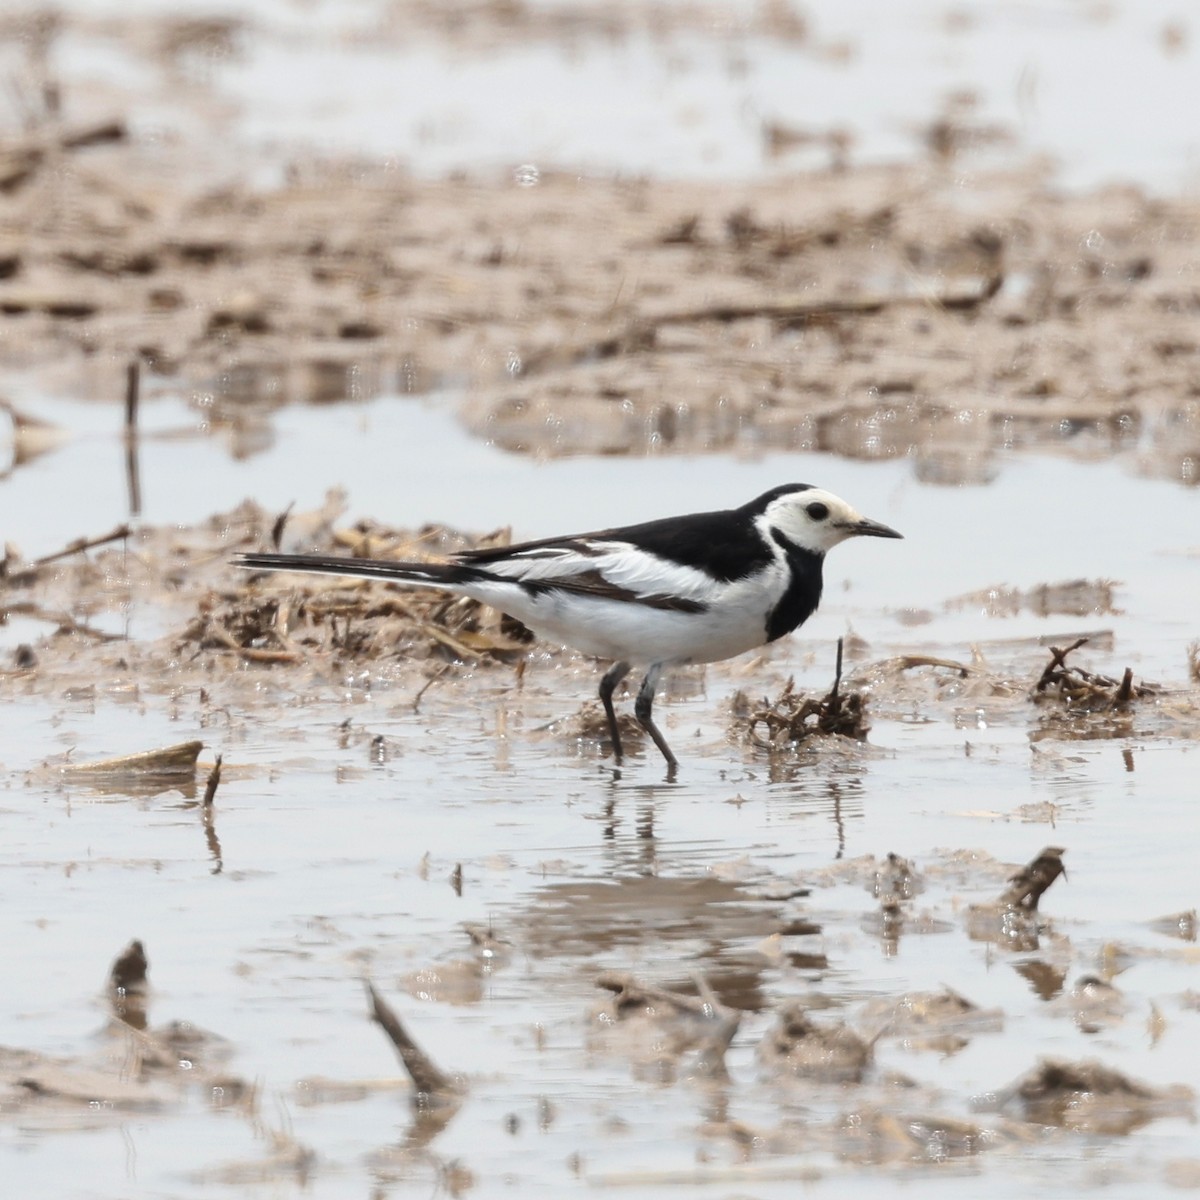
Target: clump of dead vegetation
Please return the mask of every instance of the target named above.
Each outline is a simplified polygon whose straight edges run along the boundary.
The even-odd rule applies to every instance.
[[[1087,643],[1088,637],[1081,637],[1065,648],[1050,646],[1050,659],[1033,688],[1032,697],[1036,703],[1050,707],[1043,720],[1042,736],[1053,734],[1087,738],[1123,736],[1132,730],[1131,708],[1135,702],[1158,694],[1158,689],[1149,684],[1135,684],[1132,669],[1127,667],[1119,680],[1067,663],[1067,656]]]
[[[949,611],[976,609],[991,617],[1016,617],[1022,610],[1041,617],[1057,615],[1080,617],[1103,615],[1120,615],[1115,603],[1115,591],[1119,584],[1109,579],[1076,579],[1054,583],[1041,584],[1027,590],[1004,585],[996,585],[954,597],[945,603]]]
[[[531,636],[521,624],[467,597],[455,597],[434,589],[398,588],[385,583],[329,577],[262,573],[239,573],[236,590],[209,593],[200,599],[196,614],[180,636],[179,645],[236,655],[245,661],[263,663],[299,663],[316,656],[372,660],[402,655],[440,658],[471,663],[487,660],[511,661],[522,653]],[[359,526],[350,531],[331,532],[327,549],[336,552],[349,548],[355,557],[409,558],[426,556],[431,548],[443,551],[506,544],[510,536],[507,528],[474,540],[436,526],[424,529],[416,534]],[[277,521],[271,540],[278,544],[280,527]]]
[[[834,683],[825,697],[816,698],[800,694],[795,690],[794,678],[790,678],[777,699],[753,703],[739,690],[732,702],[735,720],[743,738],[757,747],[775,752],[795,747],[816,735],[845,737],[861,742],[866,740],[869,728],[866,717],[866,697],[861,691],[841,691],[843,654],[843,641],[839,639]]]
[[[1038,911],[1041,898],[1057,879],[1067,877],[1063,859],[1065,848],[1048,845],[1035,858],[1008,877],[1005,889],[994,901],[971,906],[968,912],[968,927],[970,935],[974,940],[990,942],[1016,951],[1029,951],[1038,947],[1041,928]]]
[[[1046,1059],[989,1099],[978,1103],[979,1108],[1013,1112],[1025,1121],[1087,1133],[1124,1137],[1159,1117],[1180,1117],[1193,1120],[1193,1091],[1184,1085],[1157,1089],[1095,1061],[1073,1061]]]

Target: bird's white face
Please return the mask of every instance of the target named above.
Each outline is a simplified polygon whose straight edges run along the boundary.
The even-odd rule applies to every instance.
[[[858,536],[901,538],[901,534],[887,526],[864,517],[844,500],[824,489],[812,488],[804,491],[785,494],[770,502],[758,521],[762,529],[769,534],[773,527],[791,542],[814,553],[822,554],[848,538]]]

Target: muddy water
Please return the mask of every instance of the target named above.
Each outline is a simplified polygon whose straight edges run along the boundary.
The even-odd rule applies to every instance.
[[[1194,212],[1116,191],[1058,201],[1023,172],[1029,154],[1050,153],[1076,188],[1114,179],[1173,189],[1195,177],[1195,35],[1170,3],[949,12],[924,4],[709,7],[260,5],[249,15],[68,3],[62,23],[14,20],[4,40],[37,142],[38,80],[58,82],[69,128],[118,111],[131,132],[110,158],[67,158],[7,186],[3,398],[62,433],[32,459],[0,458],[0,532],[28,561],[132,518],[114,382],[149,344],[138,445],[142,535],[0,593],[0,921],[8,963],[0,1005],[0,1170],[6,1194],[102,1197],[513,1195],[856,1195],[1164,1195],[1200,1185],[1200,1148],[1192,1108],[1164,1089],[1199,1086],[1195,909],[1196,573],[1200,541],[1189,279]],[[676,783],[640,750],[620,771],[578,723],[597,686],[595,664],[538,648],[519,666],[343,658],[318,648],[289,663],[247,663],[182,636],[197,607],[240,586],[223,561],[241,542],[228,513],[245,498],[302,516],[345,488],[344,529],[359,519],[536,536],[739,502],[778,482],[827,485],[907,537],[834,552],[822,612],[770,653],[666,679],[659,717],[684,766]],[[795,684],[824,695],[839,635],[848,637],[847,686],[867,694],[869,738],[772,755],[749,743],[734,712]],[[701,979],[742,1018],[719,1075],[670,1020],[615,1020],[595,981],[606,970],[689,994]],[[759,1060],[782,1003],[800,998],[818,1023],[847,1022],[874,1050],[857,1083],[774,1075]],[[1029,697],[1049,652],[1087,634],[1076,665],[1159,685],[1124,715],[1059,724]],[[1157,1092],[1104,1104],[1077,1092],[1057,1119],[988,1103],[1042,1059],[1098,1062]],[[461,1093],[458,1104],[423,1118],[362,993],[368,975]],[[148,1025],[202,1030],[156,1069],[153,1042],[110,1020],[109,964],[136,937],[149,956]],[[822,303],[881,293],[895,320],[703,322],[706,304],[752,304],[813,286]],[[193,739],[204,742],[196,777],[174,782],[81,779],[62,766]],[[657,380],[685,389],[679,446],[729,394],[747,435],[687,456],[658,441]],[[905,323],[911,291],[938,297],[994,268],[993,244],[1010,256],[997,310]],[[985,1018],[917,1035],[889,1029],[878,1007],[946,986],[980,1007]],[[294,359],[325,403],[257,408],[222,377]],[[1062,846],[1066,868],[1030,922],[985,907],[1044,846]],[[564,395],[590,420],[616,392],[639,401],[608,444],[649,454],[574,455]],[[555,169],[716,180],[582,202]],[[910,859],[924,886],[885,917],[874,881],[889,851]],[[782,452],[822,422],[848,454]],[[892,183],[849,168],[917,155],[923,167]],[[915,429],[876,438],[889,395]],[[265,216],[245,188],[293,179]],[[924,206],[944,186],[979,226]],[[479,187],[419,184],[453,169],[482,172]],[[224,775],[206,813],[204,780],[219,753]],[[626,257],[613,265],[575,251],[603,242]],[[381,362],[423,397],[389,395]],[[85,617],[92,634],[57,632],[63,614]],[[434,392],[420,365],[466,383]],[[789,193],[786,173],[815,166],[823,172]],[[546,196],[532,219],[511,196]]]
[[[1100,1183],[1156,1188],[1190,1168],[1195,1127],[1173,1114],[1126,1138],[1039,1131],[973,1113],[972,1099],[1005,1086],[1040,1057],[1096,1058],[1156,1087],[1197,1080],[1192,947],[1147,923],[1194,905],[1194,857],[1187,837],[1194,800],[1195,729],[1148,706],[1127,738],[1030,742],[1039,717],[1026,700],[941,690],[930,673],[903,689],[878,686],[869,743],[775,762],[728,738],[731,693],[776,691],[789,673],[817,692],[829,684],[833,638],[851,628],[866,641],[855,668],[914,651],[970,662],[973,644],[997,673],[1032,680],[1045,658],[1039,635],[1107,630],[1089,664],[1118,674],[1122,665],[1185,692],[1198,496],[1133,474],[1131,464],[1014,458],[986,488],[946,490],[914,482],[908,463],[857,464],[818,455],[528,462],[469,441],[436,405],[388,398],[338,414],[290,410],[279,416],[273,449],[238,464],[203,430],[143,446],[146,519],[188,525],[250,493],[270,506],[320,503],[326,462],[359,462],[348,510],[466,523],[483,510],[528,535],[740,498],[783,478],[827,483],[908,534],[903,544],[842,547],[832,558],[823,612],[754,668],[728,663],[670,681],[661,712],[685,769],[670,785],[653,755],[639,755],[617,773],[595,744],[572,742],[561,723],[596,686],[592,664],[534,653],[519,689],[511,667],[461,669],[429,689],[414,712],[412,687],[367,668],[315,687],[283,669],[257,670],[215,705],[190,688],[108,688],[50,696],[6,682],[5,937],[20,968],[7,981],[0,1043],[120,1071],[129,1049],[104,1039],[103,975],[119,947],[138,936],[151,957],[150,1023],[184,1019],[229,1040],[231,1075],[257,1083],[257,1100],[233,1111],[210,1108],[211,1080],[149,1110],[9,1100],[6,1170],[16,1187],[82,1195],[208,1195],[216,1184],[335,1197],[373,1186],[397,1196],[472,1177],[479,1193],[559,1194],[591,1184],[657,1196],[675,1187],[784,1196],[809,1179],[828,1194],[855,1193],[882,1168],[848,1136],[846,1121],[870,1109],[979,1122],[996,1144],[961,1167],[916,1167],[937,1149],[881,1159],[930,1190],[961,1189],[964,1168],[979,1194],[1011,1195],[1014,1174],[1043,1194],[1070,1196]],[[949,1056],[885,1038],[862,1086],[761,1081],[754,1054],[781,997],[800,995],[852,1022],[872,1000],[948,985],[1004,1019]],[[728,1083],[697,1080],[688,1056],[657,1058],[596,1023],[594,978],[605,968],[684,988],[697,971],[746,1016],[727,1057]],[[80,520],[80,495],[101,495],[118,460],[110,436],[92,429],[5,480],[18,538],[40,551]],[[203,821],[197,785],[133,795],[70,783],[37,765],[69,751],[78,761],[194,737],[227,764],[213,820]],[[426,1050],[470,1088],[459,1111],[427,1146],[411,1133],[407,1087],[363,1005],[365,973],[390,997]],[[1066,846],[1069,877],[1047,894],[1041,944],[1009,948],[969,937],[967,906],[993,898],[1008,870],[1049,843]],[[1024,589],[1069,577],[1116,578],[1116,614],[984,616],[984,600],[946,608],[945,601],[998,583]],[[928,878],[897,940],[881,930],[867,861],[891,851],[906,855]],[[1124,996],[1120,1018],[1084,1033],[1066,993],[1086,973],[1108,976]],[[489,925],[503,944],[494,960],[471,948],[462,924]],[[90,514],[97,528],[124,516],[116,499]],[[166,407],[150,425],[184,426],[185,409]],[[79,1189],[81,1172],[108,1181]]]

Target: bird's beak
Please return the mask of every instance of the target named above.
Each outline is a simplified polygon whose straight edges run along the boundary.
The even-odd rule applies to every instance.
[[[867,518],[861,518],[856,521],[848,523],[845,527],[850,536],[867,536],[902,539],[903,535],[886,525]]]

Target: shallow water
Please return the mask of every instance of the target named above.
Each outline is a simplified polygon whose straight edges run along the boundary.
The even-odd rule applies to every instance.
[[[863,1175],[828,1134],[742,1164],[724,1141],[695,1132],[713,1109],[769,1130],[789,1115],[822,1126],[863,1099],[841,1088],[756,1084],[752,1049],[771,1018],[750,1011],[727,1059],[733,1080],[719,1104],[709,1083],[630,1084],[631,1062],[593,1043],[594,975],[612,966],[664,983],[703,971],[721,994],[752,1005],[809,992],[852,1014],[868,998],[945,985],[1006,1014],[1005,1032],[981,1035],[951,1058],[881,1044],[878,1064],[916,1078],[920,1108],[970,1119],[969,1097],[1004,1086],[1041,1056],[1093,1057],[1163,1086],[1198,1078],[1194,1011],[1179,999],[1193,984],[1192,954],[1145,923],[1194,904],[1194,859],[1188,839],[1197,743],[1154,733],[1106,742],[1029,742],[1030,713],[975,700],[877,713],[865,752],[781,769],[725,740],[726,700],[737,686],[764,693],[790,672],[816,691],[829,681],[832,640],[851,623],[875,660],[915,648],[965,660],[974,641],[998,664],[1041,660],[1006,640],[1105,627],[1116,641],[1088,662],[1184,687],[1198,494],[1130,473],[1130,464],[1013,457],[989,486],[945,490],[917,482],[907,461],[863,464],[818,455],[528,462],[468,440],[444,407],[385,397],[350,409],[282,411],[271,449],[238,463],[205,431],[142,443],[146,520],[190,524],[251,494],[270,507],[315,505],[355,462],[349,509],[397,522],[511,520],[520,536],[742,498],[784,478],[827,483],[907,534],[906,542],[839,548],[822,612],[753,676],[739,662],[708,668],[704,688],[662,701],[663,724],[684,764],[678,784],[665,784],[655,756],[638,755],[618,774],[592,747],[574,748],[553,722],[595,692],[592,665],[534,654],[520,693],[509,668],[462,670],[430,689],[414,713],[409,696],[383,676],[312,688],[282,670],[260,671],[259,701],[217,712],[190,691],[167,698],[105,689],[75,701],[5,684],[5,929],[19,969],[7,983],[0,1042],[71,1057],[95,1051],[104,972],[125,940],[142,938],[151,959],[151,1020],[187,1019],[231,1041],[234,1071],[262,1087],[257,1119],[209,1112],[198,1095],[164,1113],[17,1117],[2,1155],[15,1188],[69,1191],[85,1162],[97,1180],[86,1195],[206,1195],[221,1177],[290,1194],[296,1170],[264,1167],[266,1130],[285,1130],[316,1153],[303,1194],[334,1197],[374,1182],[388,1195],[428,1190],[451,1162],[475,1172],[479,1187],[550,1196],[588,1183],[659,1195],[678,1171],[705,1195],[736,1179],[763,1195],[789,1195],[800,1177],[832,1196],[863,1187]],[[45,408],[77,435],[0,483],[13,538],[37,552],[123,519],[117,440],[63,400]],[[1060,1136],[920,1176],[923,1189],[961,1188],[964,1169],[979,1195],[1010,1195],[1014,1174],[1043,1194],[1068,1196],[1105,1181],[1166,1186],[1145,1158],[1168,1162],[1194,1154],[1194,1127],[1170,1117],[1125,1140]],[[409,1117],[403,1084],[334,1103],[302,1080],[394,1080],[392,1053],[365,1017],[359,978],[368,971],[440,1066],[467,1076],[471,1094],[428,1153],[396,1151]],[[1053,927],[1041,951],[1009,952],[965,936],[965,906],[996,893],[946,856],[966,848],[1021,863],[1047,843],[1067,846],[1068,874],[1042,902]],[[211,831],[204,826],[195,788],[133,798],[27,772],[68,749],[77,761],[197,737],[227,762]],[[941,604],[978,587],[1100,576],[1120,578],[1117,615],[993,618]],[[889,946],[872,924],[876,903],[861,882],[822,874],[839,863],[891,850],[935,873],[915,907],[940,923]],[[1085,1034],[1029,985],[1043,959],[1072,981],[1116,956],[1130,1015],[1098,1034]],[[460,980],[452,964],[470,958],[461,922],[487,924],[512,945],[506,964]],[[755,889],[774,879],[816,886],[810,899],[755,900]],[[816,922],[817,935],[777,940],[780,913]],[[167,400],[147,428],[186,427],[189,410]],[[1148,1041],[1152,1003],[1165,1019],[1165,1033]],[[414,984],[424,968],[458,981]],[[461,863],[462,896],[449,881]]]
[[[578,19],[513,26],[483,6],[456,24],[367,3],[258,3],[252,9],[197,1],[180,7],[189,15],[229,18],[233,34],[201,40],[165,63],[146,54],[149,38],[120,36],[130,6],[89,1],[61,6],[91,22],[68,32],[59,53],[64,71],[88,83],[86,96],[138,98],[138,130],[164,143],[202,133],[223,140],[215,170],[234,147],[262,178],[275,178],[297,147],[326,155],[387,159],[401,169],[430,173],[565,168],[587,172],[730,178],[829,164],[828,134],[844,134],[854,163],[909,160],[935,117],[965,118],[976,158],[963,166],[1046,155],[1069,187],[1136,181],[1171,191],[1194,186],[1200,176],[1200,144],[1188,115],[1200,106],[1195,36],[1187,13],[1170,0],[1131,3],[950,6],[934,0],[816,0],[803,6],[751,4],[632,6],[568,4],[547,7]],[[811,142],[773,157],[762,132],[771,123],[811,136]],[[805,27],[797,36],[772,14],[795,14]],[[154,1],[138,7],[157,15],[163,8]],[[195,100],[209,91],[207,116]]]
[[[1200,1083],[1195,945],[1150,922],[1194,907],[1195,715],[1169,715],[1189,683],[1185,648],[1199,637],[1195,607],[1200,491],[1148,476],[1137,444],[1102,459],[1066,431],[1057,452],[1002,454],[986,485],[937,488],[918,462],[779,453],[528,459],[469,437],[457,421],[457,392],[283,408],[240,439],[215,422],[211,393],[149,379],[140,416],[141,522],[191,528],[251,497],[270,511],[318,509],[332,487],[347,488],[346,517],[537,536],[740,502],[786,479],[821,483],[906,533],[903,543],[848,544],[831,556],[822,611],[757,665],[743,660],[668,680],[657,712],[684,766],[672,785],[654,754],[636,753],[619,773],[596,745],[572,740],[566,724],[596,692],[594,663],[534,651],[521,687],[511,666],[455,668],[415,702],[411,682],[374,665],[322,676],[283,666],[215,672],[208,697],[189,678],[80,678],[71,689],[0,673],[0,924],[10,960],[0,1012],[0,1044],[134,1075],[129,1045],[106,1040],[105,972],[131,937],[150,954],[150,1022],[187,1020],[228,1040],[228,1073],[259,1088],[256,1104],[211,1107],[211,1083],[170,1093],[157,1111],[35,1102],[18,1086],[0,1098],[0,1169],[12,1194],[114,1197],[570,1194],[604,1188],[632,1197],[891,1193],[1163,1196],[1200,1178],[1195,1123],[1170,1114],[1122,1137],[1013,1126],[971,1107],[1046,1056],[1097,1060],[1153,1085]],[[377,44],[378,5],[260,4],[234,55],[209,47],[165,64],[138,39],[162,6],[89,3],[55,47],[70,117],[118,103],[150,156],[180,138],[207,179],[274,179],[299,146],[426,172],[571,168],[749,179],[829,160],[827,144],[771,160],[763,147],[763,121],[852,132],[851,161],[909,158],[950,90],[978,91],[970,121],[1008,130],[1014,142],[975,149],[960,168],[1046,151],[1073,187],[1117,178],[1169,190],[1196,179],[1198,83],[1190,26],[1171,3],[1077,6],[806,5],[813,36],[792,46],[755,33],[750,5],[717,30],[688,16],[672,34],[478,47],[397,29]],[[0,472],[2,536],[32,558],[131,519],[119,412],[14,371],[2,380],[5,398],[65,432],[59,446]],[[1004,1025],[944,1054],[885,1037],[862,1087],[761,1080],[754,1053],[781,1000],[800,996],[854,1022],[872,1000],[945,985],[1004,1016]],[[776,695],[789,675],[812,694],[829,688],[835,638],[852,631],[867,643],[849,671],[911,652],[973,661],[1020,685],[1016,699],[942,685],[928,668],[874,693],[868,746],[778,762],[729,739],[732,694]],[[592,1017],[605,968],[678,989],[699,973],[744,1014],[723,1086],[698,1077],[692,1058],[649,1060]],[[1047,656],[1034,638],[1070,639],[1097,633],[1078,661],[1164,686],[1120,739],[1032,740],[1040,714],[1022,698]],[[470,1087],[459,1110],[427,1145],[414,1135],[407,1082],[366,1008],[360,980],[368,973],[437,1063]],[[937,1150],[879,1165],[856,1153],[838,1122],[874,1106],[905,1119],[933,1114],[994,1129],[996,1144],[973,1158],[941,1162]],[[969,907],[996,897],[1008,872],[1047,845],[1065,846],[1068,875],[1045,895],[1039,944],[1017,948],[969,936]],[[56,767],[194,738],[205,742],[197,781],[155,792],[88,785]],[[1078,579],[1115,580],[1115,613],[989,616],[974,592]],[[882,932],[866,859],[902,853],[928,877],[897,940]],[[1086,1033],[1064,994],[1085,973],[1106,977],[1125,995],[1125,1016]],[[137,640],[179,633],[167,612],[142,604],[96,623]],[[52,628],[19,611],[0,624],[0,666]],[[489,926],[509,945],[489,964],[471,950],[463,923]],[[225,772],[210,821],[200,808],[205,772],[219,752]]]
[[[358,976],[368,969],[439,1064],[470,1077],[471,1097],[435,1144],[437,1157],[478,1171],[484,1194],[504,1181],[536,1195],[575,1185],[565,1161],[581,1152],[589,1180],[627,1171],[659,1172],[694,1168],[694,1123],[713,1099],[707,1086],[682,1081],[667,1090],[629,1084],[629,1063],[585,1049],[594,973],[612,965],[660,980],[696,969],[767,995],[815,992],[839,1005],[944,984],[1006,1014],[1006,1032],[980,1036],[954,1058],[914,1055],[892,1042],[879,1059],[958,1099],[1001,1086],[1040,1055],[1093,1056],[1163,1085],[1197,1077],[1195,1013],[1178,1007],[1195,966],[1143,922],[1192,902],[1194,869],[1186,840],[1162,835],[1189,822],[1195,748],[1190,744],[1029,746],[1021,729],[971,730],[968,758],[961,730],[879,721],[869,754],[846,769],[808,768],[780,784],[720,742],[709,701],[670,706],[668,721],[686,762],[679,785],[659,784],[660,764],[639,758],[617,780],[604,764],[563,754],[562,744],[519,725],[503,740],[494,732],[505,681],[487,674],[443,688],[419,717],[393,715],[380,695],[374,704],[264,706],[254,726],[203,735],[239,768],[219,792],[216,860],[194,803],[171,794],[135,801],[9,779],[6,928],[21,969],[8,983],[0,1041],[68,1055],[86,1050],[101,1017],[96,985],[123,938],[137,934],[150,950],[154,1018],[185,1017],[233,1041],[237,1073],[260,1080],[264,1124],[287,1127],[320,1158],[304,1194],[337,1195],[382,1173],[367,1160],[397,1141],[407,1116],[402,1087],[340,1104],[305,1105],[304,1077],[376,1080],[394,1075],[388,1049],[364,1017]],[[808,901],[744,902],[740,919],[723,895],[704,908],[693,883],[706,878],[808,880],[839,859],[896,850],[932,867],[945,847],[978,847],[1003,860],[1022,861],[1048,841],[1067,845],[1070,876],[1043,904],[1057,931],[1046,952],[1075,974],[1099,968],[1106,943],[1142,950],[1118,982],[1133,1010],[1122,1026],[1089,1037],[1040,999],[1014,969],[1040,956],[1006,953],[964,938],[954,882],[934,883],[917,905],[950,918],[944,932],[903,937],[892,952],[863,924],[876,905],[860,885],[819,886]],[[114,1195],[139,1184],[157,1194],[202,1195],[217,1165],[264,1152],[246,1125],[194,1102],[163,1116],[91,1113],[86,1132],[56,1132],[27,1116],[7,1140],[6,1169],[15,1186],[68,1189],[85,1161],[105,1180],[87,1194]],[[974,1184],[981,1194],[1008,1195],[1015,1169],[1046,1195],[1073,1195],[1092,1181],[1096,1149],[1118,1181],[1144,1170],[1145,1135],[1084,1150],[1086,1140],[984,1157]],[[513,943],[510,961],[483,977],[464,1003],[426,1002],[405,993],[404,975],[466,955],[459,922],[484,922]],[[170,729],[151,711],[135,719],[100,704],[93,720],[76,713],[65,731],[81,749],[114,733],[149,745],[197,729],[186,710]],[[756,1084],[750,1048],[768,1019],[751,1013],[729,1057],[732,1108],[741,1121],[772,1125],[775,1101]],[[766,911],[783,909],[825,927],[795,947],[828,956],[827,970],[797,968],[769,944]],[[833,1157],[802,1152],[757,1159],[764,1171],[822,1173],[829,1195],[848,1185]],[[1156,1158],[1192,1154],[1192,1126],[1160,1120],[1150,1132]],[[833,1116],[851,1100],[845,1091],[800,1090],[805,1111]],[[1150,1051],[1145,1033],[1151,1000],[1164,1012],[1168,1031]],[[406,1164],[398,1187],[429,1184],[429,1162]],[[387,737],[388,762],[370,766],[365,734]],[[1053,824],[1020,817],[1022,805],[1053,804]],[[718,746],[693,751],[683,732],[694,724]],[[337,726],[348,715],[362,732],[346,750]],[[32,739],[52,717],[48,705],[25,728]],[[463,864],[462,897],[448,883],[455,864]],[[541,1102],[554,1109],[549,1129],[537,1128]],[[921,1187],[961,1186],[932,1174]],[[584,683],[574,670],[556,692]],[[758,1186],[782,1196],[787,1180]],[[598,909],[595,885],[611,895]]]

